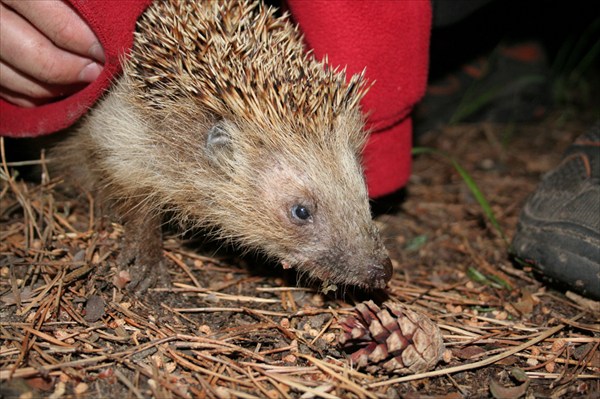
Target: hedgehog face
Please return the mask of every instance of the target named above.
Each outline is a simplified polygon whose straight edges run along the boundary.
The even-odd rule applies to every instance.
[[[261,196],[269,198],[268,203],[274,207],[271,211],[278,216],[275,224],[279,232],[277,241],[273,241],[274,253],[281,261],[284,267],[294,266],[301,272],[324,281],[337,284],[362,286],[368,288],[383,288],[391,276],[391,264],[376,227],[371,219],[368,200],[358,162],[354,161],[354,170],[346,170],[342,176],[335,170],[328,168],[326,164],[322,165],[318,173],[307,173],[306,165],[281,164],[269,172],[270,178],[263,183]],[[349,162],[339,155],[337,164],[342,165]],[[280,239],[286,235],[286,239]]]

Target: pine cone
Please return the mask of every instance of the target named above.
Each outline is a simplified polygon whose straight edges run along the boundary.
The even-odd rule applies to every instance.
[[[441,358],[445,348],[438,326],[425,316],[415,312],[397,303],[383,302],[384,310],[380,309],[372,300],[357,305],[355,309],[356,314],[341,320],[339,324],[345,332],[337,339],[344,350],[351,351],[350,360],[359,368],[366,368],[370,373],[382,367],[385,371],[403,374],[409,374],[423,372],[433,368]]]

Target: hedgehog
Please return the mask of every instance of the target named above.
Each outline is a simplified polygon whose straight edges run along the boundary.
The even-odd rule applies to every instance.
[[[105,203],[126,229],[117,264],[131,273],[129,288],[140,294],[165,278],[161,230],[166,218],[188,228],[197,228],[244,251],[257,251],[286,268],[295,267],[299,273],[329,284],[373,289],[384,288],[392,273],[391,261],[373,220],[360,157],[367,138],[359,103],[368,88],[362,73],[348,77],[343,69],[328,66],[326,58],[320,61],[304,48],[303,38],[286,14],[277,16],[274,9],[251,1],[220,1],[170,0],[154,2],[138,20],[133,47],[123,64],[123,74],[57,151],[75,179]]]

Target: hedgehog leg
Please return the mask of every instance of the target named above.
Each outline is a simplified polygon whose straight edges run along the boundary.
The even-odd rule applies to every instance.
[[[129,214],[124,222],[125,232],[121,252],[117,260],[120,267],[128,271],[131,279],[128,285],[128,289],[136,294],[140,294],[145,292],[149,288],[156,285],[168,285],[169,279],[164,258],[162,252],[162,236],[160,218],[144,215],[143,217],[138,213]]]

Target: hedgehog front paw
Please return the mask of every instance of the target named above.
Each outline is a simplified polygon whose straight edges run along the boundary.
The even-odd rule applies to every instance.
[[[137,295],[142,294],[152,287],[157,285],[166,287],[169,283],[169,278],[164,257],[162,253],[162,236],[159,222],[153,220],[141,219],[142,224],[138,221],[131,221],[125,224],[125,235],[122,244],[121,252],[117,260],[120,269],[125,270],[129,273],[129,282],[127,285],[127,289]]]
[[[136,257],[127,267],[131,279],[126,288],[136,295],[142,294],[152,287],[159,286],[168,286],[169,278],[164,258],[161,253],[159,256],[152,256],[140,248]]]

